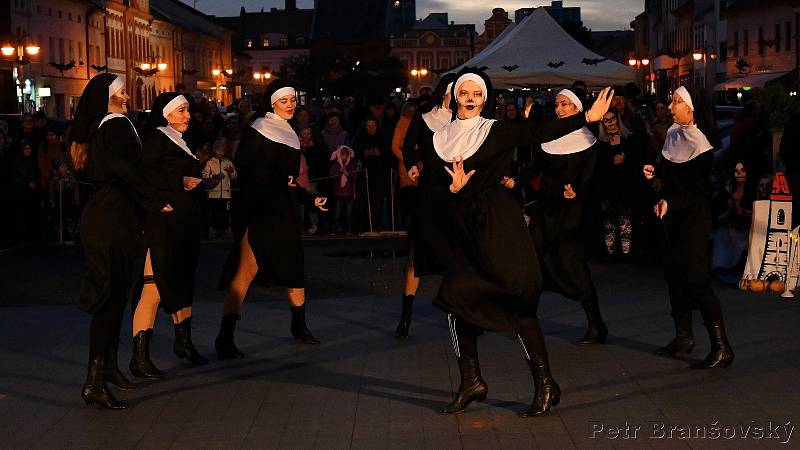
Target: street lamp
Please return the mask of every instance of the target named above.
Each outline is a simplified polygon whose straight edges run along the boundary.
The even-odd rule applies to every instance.
[[[12,65],[16,63],[18,67],[17,71],[17,78],[15,84],[17,91],[15,95],[18,99],[22,98],[20,93],[25,91],[24,84],[25,77],[23,67],[31,62],[30,56],[39,55],[40,47],[34,43],[18,40],[15,42],[3,42],[0,51],[5,58],[14,58]]]
[[[646,91],[650,91],[647,85],[647,78],[649,74],[648,68],[651,62],[649,58],[645,56],[640,58],[635,56],[630,56],[628,60],[628,64],[633,68],[635,68],[637,72],[642,71],[642,85]]]

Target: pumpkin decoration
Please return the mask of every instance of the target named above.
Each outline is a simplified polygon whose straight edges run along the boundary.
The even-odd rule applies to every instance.
[[[779,293],[783,293],[785,289],[785,282],[784,282],[780,280],[776,280],[771,282],[770,281],[769,288],[772,292]]]
[[[769,284],[767,281],[758,279],[754,279],[750,281],[749,285],[749,289],[754,292],[763,292],[768,288]]]

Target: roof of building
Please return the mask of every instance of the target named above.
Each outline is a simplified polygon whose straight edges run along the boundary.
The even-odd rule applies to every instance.
[[[214,19],[217,23],[235,31],[233,42],[234,47],[239,48],[243,47],[244,39],[258,40],[263,34],[273,33],[285,34],[293,43],[297,37],[310,38],[314,13],[314,9],[303,9],[289,10],[272,8],[270,11],[246,12],[243,7],[239,16],[225,17],[215,17]]]
[[[150,9],[153,16],[172,23],[189,30],[219,38],[223,38],[226,28],[214,22],[211,17],[185,4],[179,0],[150,0]]]

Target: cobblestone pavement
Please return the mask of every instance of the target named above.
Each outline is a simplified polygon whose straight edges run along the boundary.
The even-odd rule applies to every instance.
[[[437,279],[423,280],[409,340],[400,342],[392,338],[399,310],[404,248],[404,240],[310,241],[307,254],[310,327],[324,343],[318,347],[304,347],[289,338],[289,309],[279,290],[255,288],[246,302],[236,336],[245,357],[234,361],[216,361],[199,368],[188,367],[171,355],[172,329],[165,315],[158,318],[152,353],[155,364],[169,373],[167,379],[118,395],[134,405],[128,411],[108,413],[84,406],[78,395],[86,367],[88,317],[73,306],[82,269],[80,253],[73,247],[45,247],[0,255],[0,448],[161,448],[402,449],[633,448],[800,448],[800,345],[800,301],[786,301],[773,294],[751,294],[717,284],[737,360],[729,370],[693,371],[685,367],[708,352],[708,340],[697,317],[694,327],[699,344],[690,358],[670,359],[654,356],[651,351],[672,337],[665,286],[658,266],[651,264],[592,265],[611,335],[607,344],[586,348],[570,343],[584,333],[584,320],[579,305],[547,293],[540,304],[540,317],[548,342],[554,373],[563,390],[561,404],[548,416],[525,420],[515,416],[532,401],[532,383],[519,346],[506,335],[487,333],[478,340],[483,374],[490,388],[488,400],[455,417],[438,415],[437,409],[450,400],[459,382],[443,313],[430,305]],[[203,247],[193,334],[200,351],[211,356],[221,311],[221,295],[214,288],[228,245],[208,242]],[[119,365],[126,370],[130,352],[130,322],[125,321]]]

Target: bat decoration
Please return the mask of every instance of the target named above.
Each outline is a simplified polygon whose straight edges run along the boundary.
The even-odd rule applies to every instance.
[[[515,70],[519,68],[519,65],[515,64],[510,66],[508,65],[500,66],[505,70],[510,72]]]
[[[92,64],[92,65],[89,66],[96,71],[101,72],[107,72],[108,68],[108,66],[106,65],[100,66]]]
[[[158,68],[154,68],[146,70],[142,69],[139,67],[134,67],[133,70],[134,71],[146,77],[149,77],[156,74],[159,70]]]
[[[71,61],[68,63],[63,64],[54,62],[55,61],[52,61],[48,64],[60,71],[62,76],[64,71],[69,70],[75,67],[75,61]]]
[[[190,76],[196,74],[198,71],[195,69],[182,69],[181,71],[183,75],[187,75]]]
[[[556,69],[564,65],[565,64],[564,61],[560,61],[558,62],[548,62],[548,64],[547,65],[552,68]]]
[[[582,61],[583,64],[595,66],[599,63],[603,62],[608,60],[608,58],[597,58],[593,59],[585,58]]]

